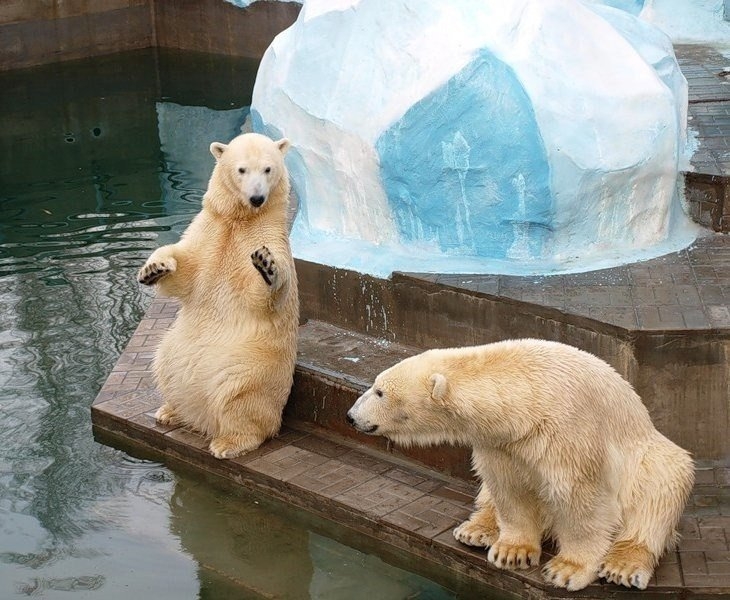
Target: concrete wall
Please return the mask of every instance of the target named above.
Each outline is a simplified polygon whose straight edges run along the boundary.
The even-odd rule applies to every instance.
[[[283,2],[259,2],[245,10],[220,0],[37,0],[30,2],[20,0],[3,0],[0,4],[0,71],[157,46],[256,58],[260,58],[274,36],[294,22],[301,8],[299,4]]]
[[[28,67],[63,60],[69,60],[152,46],[154,42],[153,7],[150,0],[106,0],[102,2],[91,0],[43,0],[31,2],[20,0],[10,0],[0,3],[0,70]]]
[[[275,36],[295,21],[302,5],[290,2],[257,2],[244,10],[222,0],[150,0],[154,3],[156,39],[156,46],[238,56],[260,58]]]
[[[668,437],[691,452],[697,459],[717,461],[726,465],[730,459],[730,371],[728,367],[730,340],[727,332],[689,330],[683,331],[629,330],[592,319],[525,302],[452,288],[395,272],[388,280],[299,260],[297,264],[302,318],[327,322],[345,329],[420,348],[458,346],[487,343],[509,338],[532,337],[554,340],[579,347],[604,359],[633,384],[647,407],[657,428]]]

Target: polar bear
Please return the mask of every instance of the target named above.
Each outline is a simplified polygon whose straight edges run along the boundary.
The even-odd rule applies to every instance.
[[[157,349],[152,367],[164,402],[155,415],[160,424],[176,424],[192,427],[210,439],[209,451],[217,458],[230,458],[254,449],[279,431],[284,407],[292,385],[296,355],[299,307],[297,279],[288,236],[289,177],[283,158],[289,147],[288,139],[274,141],[263,135],[250,133],[238,136],[228,144],[216,142],[209,147],[216,161],[200,211],[177,243],[156,249],[138,273],[138,282],[149,285],[157,284],[161,294],[180,298],[182,308]]]
[[[562,343],[525,338],[473,347],[431,350],[404,360],[379,374],[371,388],[364,392],[347,413],[347,420],[361,432],[383,436],[403,445],[464,444],[472,448],[473,467],[481,482],[474,514],[453,531],[457,540],[469,545],[489,548],[488,561],[502,569],[520,569],[539,564],[542,540],[547,537],[554,539],[560,552],[542,568],[543,579],[556,586],[579,591],[599,577],[629,587],[646,588],[661,554],[676,542],[676,527],[693,485],[694,471],[690,455],[656,430],[643,403],[631,387],[611,366],[593,355]]]

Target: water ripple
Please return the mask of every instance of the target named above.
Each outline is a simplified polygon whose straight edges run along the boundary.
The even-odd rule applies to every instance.
[[[42,596],[45,590],[64,591],[64,592],[77,591],[90,591],[99,589],[104,585],[106,578],[101,575],[83,576],[59,578],[34,578],[27,582],[21,583],[17,585],[17,593],[28,596]]]

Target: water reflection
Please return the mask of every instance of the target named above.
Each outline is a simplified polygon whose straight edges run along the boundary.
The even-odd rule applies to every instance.
[[[206,582],[234,581],[252,597],[279,598],[294,600],[309,598],[320,600],[338,599],[349,600],[401,600],[407,598],[430,600],[453,598],[452,594],[420,576],[390,565],[374,555],[362,552],[318,532],[319,520],[298,511],[287,510],[263,498],[244,493],[211,493],[211,484],[180,475],[171,500],[172,519],[171,528],[180,538],[183,547],[196,557],[200,568],[201,591],[206,589]]]
[[[162,239],[175,238],[198,209],[212,164],[204,163],[210,141],[234,137],[245,120],[256,66],[252,61],[223,60],[204,55],[145,51],[0,74],[0,301],[0,598],[22,597],[67,598],[71,595],[108,600],[138,598],[356,598],[366,572],[378,598],[441,597],[447,592],[429,582],[318,535],[305,526],[291,523],[288,516],[217,490],[195,479],[177,477],[159,463],[139,460],[93,441],[88,408],[148,305],[150,292],[133,283],[137,268]]]

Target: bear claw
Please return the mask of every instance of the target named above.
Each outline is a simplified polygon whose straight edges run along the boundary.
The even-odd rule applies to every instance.
[[[541,549],[537,546],[523,543],[515,544],[507,543],[496,541],[490,548],[488,555],[488,560],[497,567],[503,569],[526,569],[539,564]]]
[[[558,555],[549,561],[543,568],[541,572],[545,581],[557,587],[565,588],[570,591],[576,591],[584,588],[596,579],[596,572],[588,568],[584,565]]]
[[[616,543],[598,569],[598,577],[605,579],[608,583],[613,583],[627,587],[635,587],[639,589],[645,589],[652,577],[654,565],[654,558],[644,544],[629,541]]]

